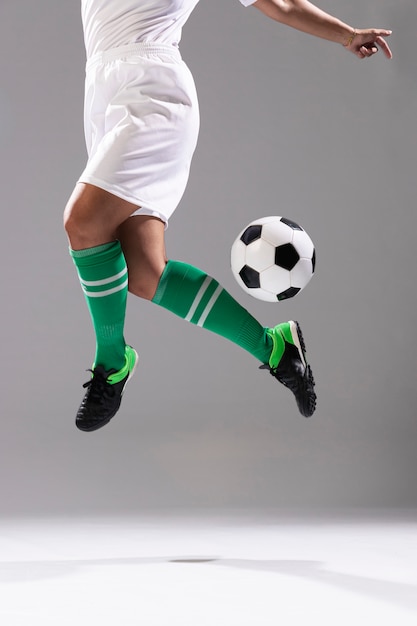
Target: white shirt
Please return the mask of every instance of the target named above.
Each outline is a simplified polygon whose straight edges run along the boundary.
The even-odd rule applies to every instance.
[[[81,8],[87,59],[99,52],[134,43],[160,43],[178,46],[181,36],[182,28],[199,0],[81,0]],[[245,7],[252,3],[256,0],[239,0]]]

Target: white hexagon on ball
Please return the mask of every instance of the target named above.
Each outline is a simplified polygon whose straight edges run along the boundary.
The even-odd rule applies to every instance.
[[[277,301],[277,294],[288,289],[292,286],[290,272],[279,266],[274,265],[260,274],[260,286],[268,293],[270,297],[264,299],[270,301]]]
[[[312,271],[312,263],[310,259],[303,258],[298,261],[295,267],[291,270],[290,274],[291,278],[291,286],[297,287],[303,289],[308,283],[310,281],[313,274]]]
[[[240,238],[237,238],[234,243],[232,247],[231,256],[231,264],[233,274],[238,274],[241,269],[246,263],[246,249],[247,247]]]
[[[299,231],[295,230],[293,233],[293,244],[298,252],[300,257],[304,257],[310,259],[312,258],[314,251],[314,245],[311,239],[307,233],[303,230]]]
[[[294,232],[286,223],[274,220],[276,221],[271,221],[265,224],[262,229],[262,233],[261,238],[266,241],[270,243],[275,247],[286,244],[292,242]]]
[[[246,265],[260,272],[274,265],[275,259],[275,247],[261,238],[250,243],[246,248],[246,252],[245,257],[246,261]]]

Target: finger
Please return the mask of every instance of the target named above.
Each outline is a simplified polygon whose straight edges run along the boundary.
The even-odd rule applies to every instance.
[[[380,29],[376,29],[372,32],[377,36],[383,37],[387,37],[391,35],[392,34],[392,30]]]
[[[392,57],[392,53],[390,48],[385,40],[382,36],[377,36],[375,40],[376,42],[384,53],[387,58],[391,59]]]
[[[361,46],[360,47],[358,51],[361,54],[361,58],[367,58],[373,55],[372,49],[365,44]]]

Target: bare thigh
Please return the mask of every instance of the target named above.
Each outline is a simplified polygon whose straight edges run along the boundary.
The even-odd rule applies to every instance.
[[[116,237],[120,240],[128,268],[129,286],[129,291],[140,297],[151,300],[155,294],[161,276],[167,261],[165,247],[165,224],[157,218],[149,216],[141,216],[135,215],[122,223],[118,229]]]
[[[64,214],[64,224],[72,249],[77,250],[97,246],[115,240],[118,228],[138,207],[96,186],[84,183],[78,183],[75,188],[67,204]]]

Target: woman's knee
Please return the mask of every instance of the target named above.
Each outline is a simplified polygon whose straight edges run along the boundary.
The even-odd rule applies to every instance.
[[[63,218],[64,228],[71,243],[85,240],[88,242],[97,229],[97,219],[94,215],[95,211],[93,206],[89,206],[85,201],[83,197],[76,188],[69,200],[65,208]]]
[[[72,246],[80,248],[99,245],[115,239],[118,226],[131,215],[135,208],[132,204],[94,186],[86,184],[78,184],[68,202],[64,212],[64,227]]]

